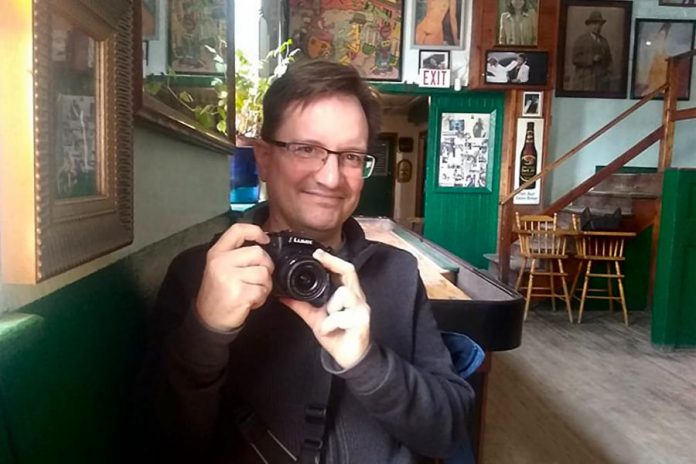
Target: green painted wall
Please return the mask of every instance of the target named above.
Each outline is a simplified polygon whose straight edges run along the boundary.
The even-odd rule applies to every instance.
[[[651,332],[652,342],[657,345],[674,348],[696,347],[696,293],[693,288],[696,283],[696,169],[672,169],[665,172],[663,188],[663,201],[656,277]]]
[[[121,455],[127,448],[124,432],[130,429],[132,392],[130,388],[137,370],[144,339],[144,319],[169,263],[178,252],[193,245],[205,242],[228,225],[228,219],[222,216],[163,240],[71,284],[16,311],[0,316],[0,463],[32,464],[61,463],[81,464],[130,462],[129,457]]]
[[[503,118],[504,110],[504,97],[502,93],[484,92],[454,94],[454,96],[434,94],[431,98],[427,152],[426,171],[424,235],[429,239],[442,246],[473,265],[482,268],[487,266],[482,254],[495,252],[498,216],[498,201]],[[437,178],[440,147],[440,117],[443,112],[480,113],[491,113],[491,117],[488,179],[490,190],[453,188],[449,189],[437,187]]]

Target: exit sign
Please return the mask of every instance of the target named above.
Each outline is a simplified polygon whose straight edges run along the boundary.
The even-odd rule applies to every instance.
[[[430,69],[420,68],[420,75],[419,86],[422,87],[449,88],[451,84],[451,70],[447,69]]]

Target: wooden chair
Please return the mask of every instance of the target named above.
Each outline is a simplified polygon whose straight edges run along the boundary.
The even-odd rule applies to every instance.
[[[579,298],[580,304],[578,318],[578,323],[582,321],[586,299],[605,299],[609,301],[609,309],[613,312],[614,307],[613,303],[616,299],[621,303],[625,325],[628,326],[628,315],[625,297],[620,263],[624,261],[624,247],[626,239],[634,237],[636,234],[632,232],[616,231],[581,231],[579,217],[573,214],[573,227],[576,233],[576,239],[577,257],[581,262],[574,280],[571,295],[575,297],[579,280],[584,268],[584,280],[581,294]],[[607,288],[590,288],[589,284],[592,277],[599,278],[605,278],[607,282]],[[592,272],[592,266],[605,262],[606,273]],[[617,282],[619,295],[615,297],[613,289],[613,281]]]
[[[561,298],[565,303],[569,321],[573,322],[570,298],[566,281],[567,274],[564,269],[563,260],[567,259],[566,248],[567,232],[557,229],[557,216],[533,215],[521,216],[516,212],[516,232],[519,237],[520,249],[523,262],[516,281],[516,289],[520,289],[523,277],[526,271],[527,262],[531,261],[526,288],[524,319],[526,320],[532,297],[551,297],[552,307],[556,311],[556,298]],[[549,281],[549,287],[534,287],[534,278],[538,276],[547,276]],[[561,281],[562,293],[557,293],[555,282],[558,277]],[[559,270],[553,269],[555,264]]]

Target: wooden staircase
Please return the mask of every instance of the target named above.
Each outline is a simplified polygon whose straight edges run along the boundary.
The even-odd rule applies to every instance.
[[[696,49],[688,52],[669,58],[666,82],[570,150],[548,165],[539,173],[517,188],[507,193],[502,192],[500,203],[500,226],[498,240],[498,253],[486,256],[489,262],[489,270],[503,282],[513,283],[521,265],[521,261],[514,231],[514,219],[515,207],[512,201],[517,194],[535,182],[547,176],[566,161],[580,152],[595,140],[610,130],[655,97],[664,96],[663,112],[661,125],[592,176],[535,214],[559,214],[559,224],[563,227],[569,227],[571,213],[579,213],[587,206],[594,212],[612,213],[619,206],[622,210],[622,229],[639,233],[652,225],[651,278],[650,289],[654,278],[661,205],[662,178],[665,169],[671,167],[675,125],[678,120],[696,118],[696,108],[677,109],[677,95],[679,91],[679,74],[680,62],[696,55]],[[655,173],[632,174],[621,172],[624,166],[659,140],[659,158]],[[507,186],[513,185],[513,169],[508,169]]]

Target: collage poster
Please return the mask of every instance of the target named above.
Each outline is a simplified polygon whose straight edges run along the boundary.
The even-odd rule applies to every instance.
[[[442,113],[441,118],[440,153],[438,176],[438,187],[445,187],[488,188],[489,155],[489,136],[491,113]]]

